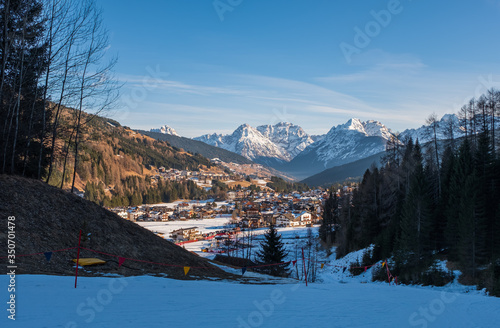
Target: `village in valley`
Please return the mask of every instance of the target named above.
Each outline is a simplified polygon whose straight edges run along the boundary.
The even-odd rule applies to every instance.
[[[223,253],[240,248],[250,247],[248,240],[244,246],[241,239],[265,233],[269,226],[273,225],[281,231],[295,231],[296,237],[305,235],[306,229],[317,226],[322,218],[324,200],[329,196],[329,192],[321,188],[307,191],[278,192],[267,186],[271,181],[269,177],[255,174],[255,165],[240,165],[232,163],[224,165],[231,174],[225,172],[193,171],[158,168],[152,178],[158,180],[162,179],[178,181],[191,180],[201,187],[209,189],[216,183],[223,183],[231,188],[223,194],[225,199],[191,200],[180,200],[170,203],[166,203],[124,207],[118,207],[110,209],[124,219],[132,221],[150,230],[161,237],[184,247],[188,246],[190,250],[203,256],[208,255],[202,253]],[[352,193],[353,186],[345,186],[336,193]],[[252,174],[244,175],[243,170]]]

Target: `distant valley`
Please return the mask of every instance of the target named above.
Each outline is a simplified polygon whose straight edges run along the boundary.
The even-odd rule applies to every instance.
[[[385,150],[388,139],[395,137],[397,133],[380,122],[374,120],[362,121],[356,118],[352,118],[345,123],[333,127],[324,135],[314,136],[306,133],[302,127],[291,123],[283,122],[273,125],[265,125],[254,127],[247,124],[240,125],[233,133],[226,135],[216,133],[203,135],[192,139],[180,137],[174,129],[166,125],[143,133],[162,140],[168,140],[172,145],[177,146],[178,140],[204,142],[212,152],[213,147],[226,151],[223,156],[226,160],[237,154],[248,160],[271,167],[299,180],[319,175],[312,179],[307,179],[308,182],[319,181],[317,177],[324,177],[332,174],[336,177],[356,178],[360,176],[361,162],[367,168],[375,161],[378,165],[378,160]],[[436,133],[439,140],[462,137],[465,133],[460,127],[458,116],[452,114],[446,114],[436,124]],[[399,141],[410,137],[423,143],[430,141],[433,136],[433,131],[430,125],[423,125],[419,128],[406,130],[398,134]],[[202,155],[211,158],[215,156],[206,150],[199,148]],[[193,148],[188,150],[193,153]],[[336,171],[341,170],[342,174]]]

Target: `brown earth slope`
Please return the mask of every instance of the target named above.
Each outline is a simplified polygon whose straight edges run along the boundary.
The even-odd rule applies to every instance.
[[[5,175],[0,176],[0,257],[7,257],[8,217],[15,216],[15,242],[17,255],[45,252],[77,246],[79,230],[83,231],[83,247],[121,256],[153,262],[167,263],[181,267],[162,266],[126,260],[119,269],[118,258],[82,250],[80,257],[95,257],[108,261],[104,265],[86,266],[78,275],[90,276],[114,273],[122,275],[156,274],[178,279],[231,278],[229,274],[213,266],[203,259],[135,224],[120,217],[93,203],[39,181]],[[17,274],[43,274],[74,275],[75,266],[71,259],[76,258],[76,249],[53,253],[49,263],[43,254],[16,258]],[[3,258],[0,262],[2,274],[6,272],[7,259]],[[186,277],[184,274],[183,265],[192,267]]]

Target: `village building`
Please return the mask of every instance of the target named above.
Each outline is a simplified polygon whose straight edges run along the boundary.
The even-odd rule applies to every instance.
[[[172,231],[170,235],[173,240],[176,241],[187,241],[194,240],[200,237],[201,237],[201,235],[197,229],[197,227],[191,227],[189,228],[185,228]]]

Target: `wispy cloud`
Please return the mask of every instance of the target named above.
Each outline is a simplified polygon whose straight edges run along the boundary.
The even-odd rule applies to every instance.
[[[368,81],[375,81],[378,83],[386,81],[391,82],[398,77],[415,75],[421,72],[427,67],[419,58],[408,54],[390,54],[378,49],[374,49],[362,54],[357,57],[356,64],[358,71],[353,73],[333,75],[322,77],[318,77],[316,81],[325,82],[354,83]]]
[[[444,114],[456,110],[456,104],[463,102],[464,97],[474,93],[478,83],[478,73],[458,73],[441,71],[427,65],[414,55],[392,55],[376,49],[366,53],[362,59],[357,61],[357,71],[349,74],[333,74],[301,80],[278,77],[247,74],[227,74],[220,76],[199,78],[196,84],[173,79],[169,76],[148,81],[150,87],[146,96],[142,98],[136,109],[131,111],[123,124],[145,129],[165,124],[171,125],[182,135],[192,137],[207,133],[228,133],[244,122],[253,125],[270,124],[285,120],[302,126],[308,133],[317,134],[326,133],[332,126],[343,123],[352,117],[378,120],[396,130],[420,126],[430,113]],[[125,81],[129,93],[144,86],[144,76],[120,76],[121,81]]]

